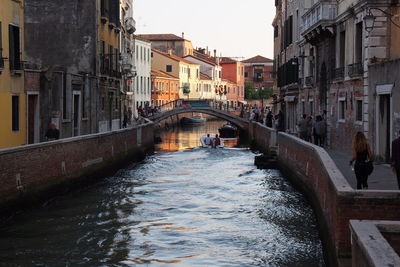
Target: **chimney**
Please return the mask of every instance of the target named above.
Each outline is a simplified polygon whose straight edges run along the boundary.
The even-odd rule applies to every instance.
[[[182,39],[184,39],[184,32],[182,32]]]
[[[172,48],[168,48],[167,51],[168,55],[170,55],[171,57],[173,49]]]
[[[218,65],[219,65],[218,59],[217,56],[217,51],[218,50],[214,49],[214,56],[215,64]]]

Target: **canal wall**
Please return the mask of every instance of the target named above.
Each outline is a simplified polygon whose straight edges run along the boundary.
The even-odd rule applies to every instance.
[[[249,130],[254,141],[261,150],[268,151],[273,146],[277,147],[278,158],[281,171],[308,196],[315,210],[321,229],[321,233],[327,253],[329,264],[342,266],[349,265],[351,258],[351,237],[349,220],[381,220],[400,221],[400,191],[360,190],[354,190],[341,173],[333,161],[324,149],[291,135],[273,130],[258,123],[253,123]]]
[[[7,212],[11,209],[18,209],[21,205],[47,199],[72,182],[81,182],[88,178],[97,179],[104,176],[109,171],[115,171],[125,163],[141,160],[147,152],[153,149],[154,143],[154,127],[153,122],[131,128],[104,133],[76,137],[0,150],[0,212]]]

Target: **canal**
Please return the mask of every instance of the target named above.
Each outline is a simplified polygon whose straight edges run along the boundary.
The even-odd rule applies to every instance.
[[[304,197],[298,192],[275,170],[259,170],[253,165],[255,153],[242,144],[228,143],[233,148],[219,149],[199,149],[199,137],[206,133],[216,133],[223,121],[212,121],[203,126],[184,128],[177,127],[161,132],[162,143],[157,145],[156,153],[138,165],[133,165],[97,183],[51,201],[39,208],[19,214],[0,228],[0,266],[165,266],[169,265],[182,266],[324,266],[322,247],[314,214]]]

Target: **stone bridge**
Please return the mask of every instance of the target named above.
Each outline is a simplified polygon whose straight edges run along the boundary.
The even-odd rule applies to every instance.
[[[148,117],[148,119],[155,123],[158,123],[168,118],[179,114],[186,113],[199,113],[211,115],[218,118],[228,121],[242,130],[248,131],[249,127],[249,121],[227,111],[222,110],[217,108],[215,108],[208,104],[198,104],[199,100],[196,103],[190,102],[174,108],[157,113],[152,116]]]

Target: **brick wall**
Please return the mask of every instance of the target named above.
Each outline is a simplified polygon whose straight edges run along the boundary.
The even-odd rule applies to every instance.
[[[400,191],[380,191],[376,190],[360,191],[354,190],[348,183],[325,150],[285,133],[279,133],[277,137],[279,163],[283,172],[295,184],[301,187],[303,191],[310,199],[318,218],[321,227],[323,239],[328,251],[329,260],[340,262],[344,259],[351,257],[351,251],[349,223],[349,219],[370,220],[387,220],[400,221]],[[251,130],[255,142],[266,151],[269,142],[265,140],[270,137],[273,130],[259,124],[254,123]]]
[[[125,160],[132,161],[153,147],[154,138],[153,123],[137,127],[110,132],[102,134],[97,134],[64,139],[55,141],[0,150],[0,207],[6,207],[10,204],[30,195],[50,188],[61,183],[75,179],[79,179],[94,173],[111,168],[116,165]]]

